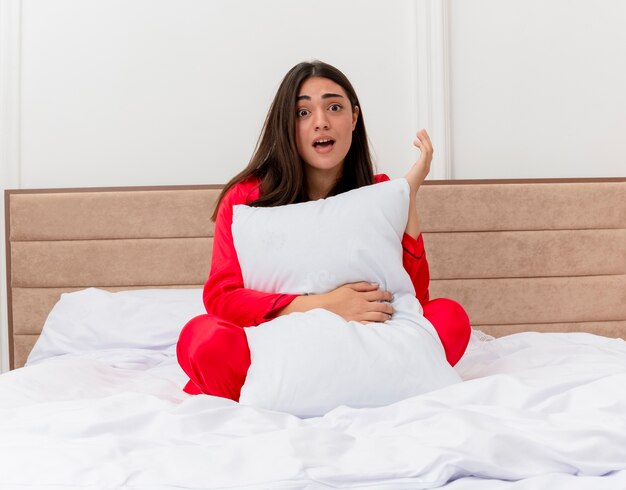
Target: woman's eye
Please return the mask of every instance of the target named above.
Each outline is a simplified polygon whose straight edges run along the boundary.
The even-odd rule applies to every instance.
[[[331,111],[336,112],[340,111],[342,108],[343,107],[339,104],[332,104],[329,108]]]
[[[309,113],[310,112],[306,109],[299,109],[297,112],[297,116],[300,117],[304,117],[308,115]]]

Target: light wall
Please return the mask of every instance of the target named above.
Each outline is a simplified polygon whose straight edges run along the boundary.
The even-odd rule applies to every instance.
[[[450,13],[450,41],[453,178],[595,177],[626,175],[626,151],[623,143],[626,131],[626,2],[619,0],[584,1],[580,0],[458,0],[452,2]]]
[[[22,132],[21,185],[25,187],[89,185],[223,183],[248,162],[270,103],[281,78],[296,62],[317,57],[344,69],[363,101],[363,112],[374,137],[374,147],[391,170],[408,165],[413,157],[412,132],[417,123],[413,96],[415,47],[411,37],[415,10],[411,1],[377,2],[320,0],[312,4],[290,0],[255,1],[217,0],[24,0],[22,15]]]
[[[1,188],[18,188],[223,183],[241,169],[251,157],[269,103],[284,73],[297,62],[315,57],[340,67],[350,79],[358,92],[379,171],[395,177],[403,175],[417,155],[411,144],[415,130],[427,126],[436,145],[432,175],[437,178],[495,178],[617,176],[625,174],[625,153],[619,137],[626,133],[626,29],[626,3],[616,0],[585,1],[493,0],[320,0],[314,3],[285,0],[0,0],[0,98]],[[2,363],[6,370],[6,287],[2,280]]]

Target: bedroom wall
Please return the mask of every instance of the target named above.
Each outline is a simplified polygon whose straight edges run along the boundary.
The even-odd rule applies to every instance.
[[[626,3],[621,0],[588,1],[584,0],[474,0],[470,1],[454,0],[450,12],[450,42],[453,174],[455,178],[475,178],[621,176],[626,175],[626,152],[622,143],[626,128]]]
[[[245,165],[254,147],[266,110],[281,77],[292,65],[304,59],[320,58],[340,67],[352,81],[360,97],[379,170],[400,177],[417,154],[410,145],[416,128],[428,127],[437,150],[431,175],[436,178],[499,178],[613,176],[624,175],[624,151],[617,138],[626,132],[626,47],[626,4],[620,1],[458,0],[320,0],[314,4],[284,0],[106,0],[0,0],[0,187],[11,188],[222,183]],[[1,292],[2,369],[6,371],[6,287],[2,280]]]

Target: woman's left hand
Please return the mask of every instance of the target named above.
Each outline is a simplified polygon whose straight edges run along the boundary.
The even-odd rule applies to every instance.
[[[414,197],[417,191],[425,179],[429,172],[433,155],[433,147],[428,134],[424,128],[416,133],[416,137],[413,142],[414,146],[420,150],[420,156],[405,176],[411,188],[411,196]]]
[[[421,231],[416,205],[416,193],[430,171],[430,167],[433,155],[433,149],[432,144],[426,130],[423,129],[417,132],[413,143],[421,152],[418,159],[409,170],[405,177],[410,187],[409,213],[405,232],[412,237],[417,239]]]

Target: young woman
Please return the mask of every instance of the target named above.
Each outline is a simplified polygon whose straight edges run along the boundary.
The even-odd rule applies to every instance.
[[[350,82],[338,69],[319,61],[299,63],[286,74],[271,105],[255,152],[248,166],[228,183],[223,190],[212,218],[215,222],[211,271],[202,296],[208,313],[191,320],[182,330],[177,347],[178,361],[190,379],[184,390],[192,394],[204,393],[238,400],[250,363],[250,353],[243,327],[258,325],[281,315],[324,307],[349,321],[384,322],[392,316],[391,294],[367,282],[347,284],[325,294],[299,295],[261,292],[245,288],[233,241],[231,226],[234,205],[275,206],[323,198],[363,186],[389,180],[385,174],[374,175],[361,106]],[[403,265],[410,276],[425,316],[437,330],[450,364],[454,365],[464,352],[470,337],[470,322],[459,303],[444,298],[429,300],[429,272],[415,204],[416,193],[429,172],[433,149],[426,130],[420,130],[413,143],[420,151],[420,157],[405,175],[410,187],[411,205],[403,241]]]

